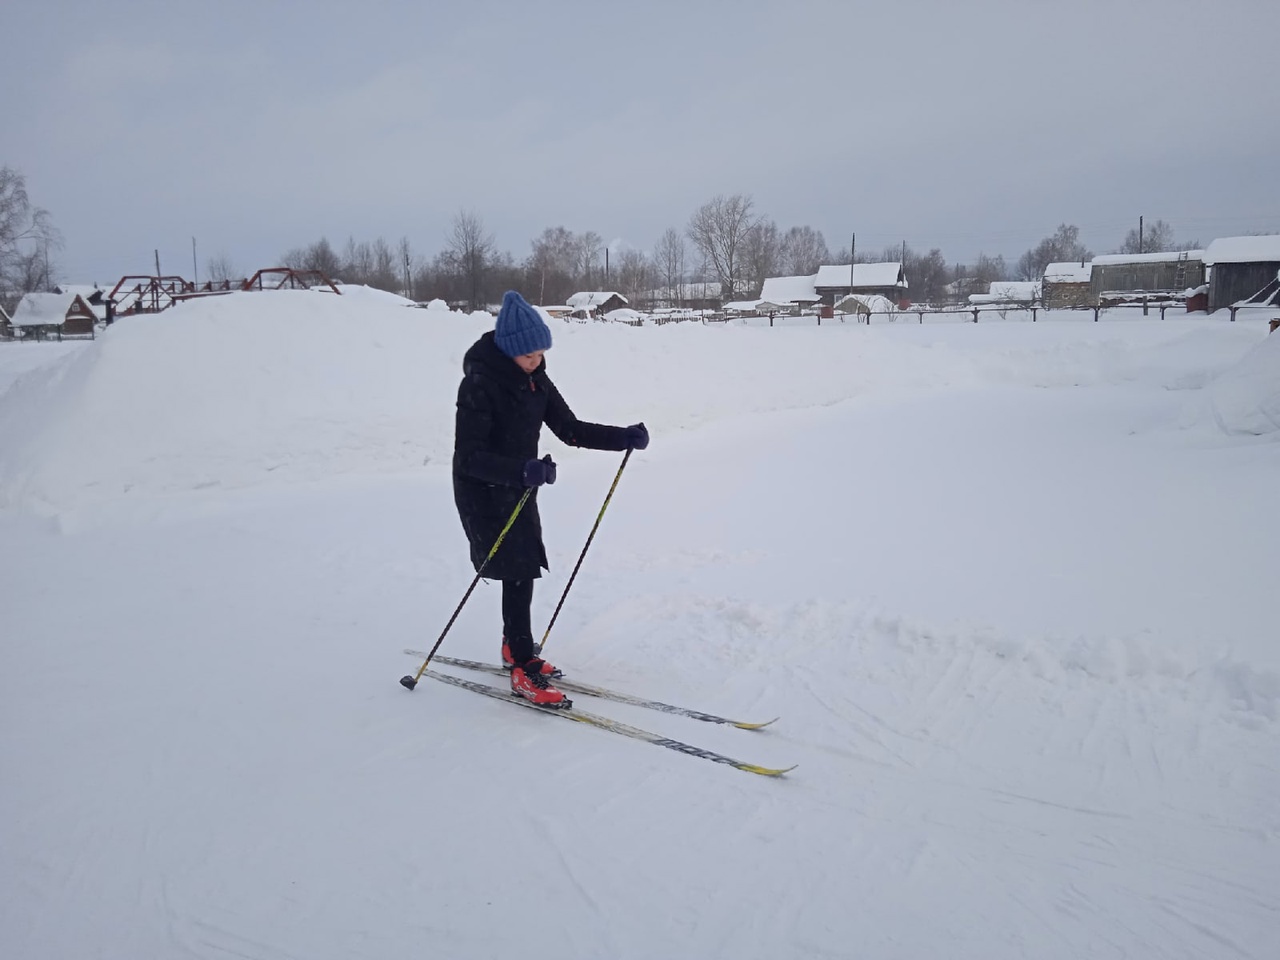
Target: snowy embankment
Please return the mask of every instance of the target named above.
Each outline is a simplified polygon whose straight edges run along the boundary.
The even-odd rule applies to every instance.
[[[399,649],[431,645],[472,578],[449,492],[452,404],[462,353],[488,322],[312,293],[225,297],[125,323],[0,387],[0,590],[5,620],[0,646],[0,956],[260,957],[781,957],[1271,957],[1280,913],[1279,654],[1273,644],[1280,537],[1272,508],[1280,434],[1239,428],[1275,408],[1280,357],[1262,325],[1200,320],[798,328],[556,326],[549,372],[583,418],[650,424],[654,445],[633,457],[552,635],[548,655],[582,680],[778,725],[756,735],[608,704],[600,712],[754,762],[801,767],[778,783],[536,716],[426,681],[410,695],[395,680],[418,665]],[[552,567],[535,596],[535,626],[546,623],[620,461],[545,439],[561,478],[539,496]],[[487,660],[496,654],[497,588],[481,585],[445,642],[445,652]]]

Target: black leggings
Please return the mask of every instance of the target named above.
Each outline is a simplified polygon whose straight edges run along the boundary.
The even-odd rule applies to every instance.
[[[502,580],[502,607],[504,636],[508,643],[513,661],[517,664],[523,664],[534,657],[534,642],[532,637],[531,614],[534,580],[530,578],[525,580]]]

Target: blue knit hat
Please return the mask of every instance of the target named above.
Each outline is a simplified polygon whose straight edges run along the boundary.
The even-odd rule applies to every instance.
[[[495,343],[504,354],[513,358],[552,347],[552,336],[549,328],[535,309],[516,291],[506,291],[495,326]]]

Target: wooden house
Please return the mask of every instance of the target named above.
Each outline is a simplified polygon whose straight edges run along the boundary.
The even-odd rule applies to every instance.
[[[1130,302],[1142,299],[1155,299],[1184,300],[1188,289],[1200,286],[1205,280],[1204,250],[1192,250],[1142,254],[1119,254],[1094,257],[1090,283],[1090,292],[1095,304]]]
[[[43,339],[94,338],[98,315],[82,294],[73,292],[63,293],[27,293],[16,307],[12,321],[13,326],[21,331],[24,339]]]
[[[1083,261],[1078,263],[1073,261],[1052,263],[1047,266],[1042,278],[1041,289],[1041,297],[1043,305],[1046,309],[1071,309],[1093,305],[1090,288],[1092,267],[1092,262]]]
[[[825,306],[833,307],[837,300],[852,294],[877,295],[883,296],[902,306],[908,304],[908,283],[901,262],[859,263],[855,265],[821,265],[814,279],[814,289]]]
[[[1204,262],[1208,272],[1209,300],[1208,309],[1210,313],[1254,298],[1280,274],[1280,235],[1234,237],[1215,239],[1204,251]]]
[[[601,316],[612,311],[629,306],[628,300],[619,293],[612,291],[586,291],[573,294],[566,300],[566,304],[576,310],[581,309],[594,316]]]

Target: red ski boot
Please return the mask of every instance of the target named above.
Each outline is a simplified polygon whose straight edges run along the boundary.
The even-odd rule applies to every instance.
[[[551,685],[543,668],[550,666],[535,657],[524,665],[514,667],[511,672],[511,688],[513,693],[526,699],[539,706],[561,709],[571,707],[571,701],[560,691]]]
[[[502,643],[501,654],[502,665],[509,671],[516,665],[511,655],[509,643],[504,635]],[[542,676],[552,678],[563,676],[563,671],[544,661],[539,660],[542,664]],[[540,644],[533,643],[533,657],[538,658],[541,651]]]

